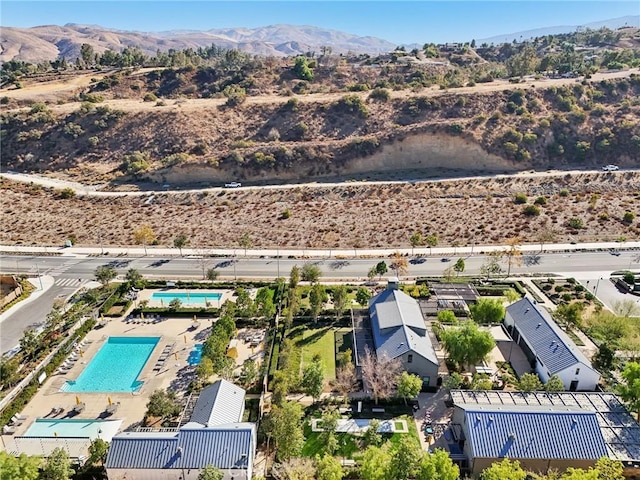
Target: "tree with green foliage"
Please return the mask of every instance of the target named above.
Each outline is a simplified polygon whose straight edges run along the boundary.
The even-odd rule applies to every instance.
[[[430,256],[432,253],[432,248],[437,246],[438,244],[438,239],[436,235],[434,234],[430,234],[425,237],[425,243],[429,248],[430,252]]]
[[[464,321],[459,328],[446,329],[441,334],[441,339],[450,360],[455,363],[460,367],[475,365],[486,357],[491,350],[495,347],[495,341],[489,332],[480,330],[477,324],[471,321]]]
[[[210,464],[201,469],[199,474],[196,480],[223,480],[224,474],[220,469]]]
[[[513,288],[507,288],[509,289],[503,291],[503,295],[509,304],[513,303],[517,301],[521,298],[521,295]]]
[[[255,302],[256,308],[258,315],[267,319],[271,318],[275,315],[276,311],[276,307],[274,303],[274,291],[270,288],[264,287],[257,291]]]
[[[471,381],[470,390],[491,390],[493,383],[488,375],[484,374],[474,373]]]
[[[74,473],[74,472],[71,466],[71,461],[67,451],[62,448],[55,448],[47,458],[42,469],[41,476],[42,480],[69,480]]]
[[[2,357],[0,360],[0,384],[6,387],[10,387],[17,381],[18,377],[18,371],[20,364],[16,357],[8,358]]]
[[[258,379],[259,373],[258,367],[255,360],[251,359],[246,359],[243,363],[240,373],[239,379],[242,383],[245,388],[251,387],[256,381]]]
[[[253,241],[249,233],[245,231],[242,235],[238,240],[240,247],[244,249],[244,254],[246,258],[247,255],[247,250],[253,246]]]
[[[388,270],[388,269],[387,265],[385,261],[379,261],[375,266],[375,270],[380,280],[382,276],[382,275],[386,274]]]
[[[419,246],[422,245],[423,241],[423,237],[421,233],[419,232],[415,232],[409,236],[409,241],[412,248],[412,256],[414,253],[414,249]]]
[[[527,472],[522,468],[517,460],[512,461],[506,458],[499,462],[495,462],[483,471],[480,477],[481,480],[525,480],[527,477]]]
[[[24,332],[20,340],[20,347],[24,354],[27,361],[30,361],[39,346],[38,336],[36,334],[35,330],[29,329]]]
[[[255,312],[255,306],[254,302],[251,298],[249,291],[243,287],[238,287],[235,291],[236,299],[235,303],[236,307],[236,315],[242,317],[250,317],[254,316]]]
[[[582,315],[584,308],[582,303],[578,302],[567,304],[562,304],[557,307],[553,315],[560,323],[566,326],[580,327],[582,323]]]
[[[381,434],[379,431],[381,423],[379,419],[371,419],[367,428],[364,432],[362,438],[362,442],[366,447],[373,446],[381,446],[383,439]]]
[[[345,285],[340,285],[333,288],[332,293],[332,301],[334,309],[336,315],[336,319],[339,319],[342,315],[347,305],[348,295],[347,289]]]
[[[416,476],[416,480],[458,480],[460,473],[459,468],[451,459],[448,453],[444,449],[438,448],[431,452],[424,453],[420,462],[418,472]]]
[[[188,239],[186,235],[182,234],[179,234],[174,238],[173,243],[174,247],[179,249],[180,255],[181,256],[183,256],[182,249],[187,245],[188,241]]]
[[[117,276],[117,272],[114,268],[107,266],[100,266],[94,271],[94,275],[97,281],[98,281],[103,285],[107,285],[111,281]]]
[[[525,392],[529,392],[540,391],[544,389],[543,385],[539,377],[536,373],[524,373],[520,378],[517,385],[518,390]]]
[[[442,310],[437,313],[437,318],[439,322],[448,324],[452,324],[457,322],[457,319],[453,311],[449,310]]]
[[[422,452],[420,444],[416,438],[409,435],[403,435],[398,443],[391,449],[391,460],[389,466],[389,479],[394,480],[403,480],[415,477],[419,467],[422,456]]]
[[[338,441],[335,434],[337,429],[338,421],[342,415],[335,409],[329,409],[323,413],[321,420],[322,428],[322,432],[319,437],[319,440],[324,447],[324,451],[329,455],[333,455],[338,448]]]
[[[405,371],[399,376],[397,387],[398,391],[398,395],[404,399],[405,405],[407,404],[407,399],[417,397],[421,390],[423,384],[422,379],[418,376]]]
[[[363,307],[367,307],[368,305],[369,300],[372,296],[372,295],[369,289],[365,287],[359,287],[357,291],[356,292],[356,302]]]
[[[616,368],[617,359],[615,355],[616,351],[615,345],[607,343],[601,343],[598,347],[597,351],[594,355],[592,359],[593,366],[600,371],[610,371]]]
[[[314,404],[321,394],[324,386],[324,375],[322,363],[320,358],[314,358],[314,360],[303,368],[302,379],[301,384],[306,394],[312,396]]]
[[[387,445],[383,447],[370,446],[365,450],[359,472],[361,480],[389,480],[390,476],[391,454]]]
[[[307,57],[301,55],[296,57],[293,69],[298,78],[302,80],[308,81],[312,81],[314,77],[313,71],[311,69]]]
[[[215,281],[219,276],[219,272],[216,268],[212,267],[206,270],[206,274],[205,276],[207,281]]]
[[[323,457],[316,456],[315,462],[316,472],[316,480],[342,480],[345,474],[343,467],[338,459],[330,455],[325,454]]]
[[[147,408],[147,416],[166,418],[170,418],[179,414],[181,410],[181,406],[177,402],[175,391],[168,391],[161,389],[156,389],[151,395],[146,406]]]
[[[489,324],[500,323],[503,319],[505,315],[505,307],[500,299],[484,298],[480,298],[477,302],[469,307],[470,309],[471,315],[474,321],[479,324]]]
[[[202,355],[200,362],[196,368],[196,374],[200,380],[205,381],[211,377],[215,373],[213,363],[211,359],[207,356]]]
[[[106,460],[109,448],[109,442],[99,438],[95,438],[97,439],[92,440],[88,449],[89,457],[87,461],[87,465],[92,465],[98,462],[103,466]]]
[[[318,281],[322,273],[320,268],[316,265],[312,263],[307,262],[303,266],[300,273],[301,279],[305,281],[314,283]]]
[[[291,269],[289,279],[289,288],[294,290],[297,286],[300,280],[300,268],[296,265],[294,265]]]
[[[274,440],[276,448],[276,460],[283,461],[300,455],[304,443],[303,426],[303,412],[302,407],[299,403],[291,401],[284,401],[280,406],[274,405],[269,415],[269,428],[267,433]]]
[[[554,374],[547,381],[544,386],[544,390],[548,392],[557,392],[564,391],[565,387],[563,382],[558,375]]]
[[[630,410],[636,412],[637,419],[640,421],[640,363],[636,362],[628,362],[622,373],[622,377],[625,382],[619,386],[619,393],[621,397],[627,404]]]
[[[327,294],[324,286],[318,283],[314,283],[309,294],[309,300],[312,318],[316,321],[319,315],[324,307],[324,305],[328,299],[328,295]]]
[[[453,269],[456,273],[456,275],[458,275],[464,272],[465,268],[465,262],[463,258],[458,258],[453,267]]]
[[[0,450],[0,480],[37,480],[39,477],[39,469],[42,462],[42,458],[37,456],[29,456],[23,453],[18,456],[10,454],[3,450]]]
[[[135,288],[144,288],[145,284],[142,274],[140,274],[138,270],[131,268],[126,271],[125,279],[129,284],[131,286]]]

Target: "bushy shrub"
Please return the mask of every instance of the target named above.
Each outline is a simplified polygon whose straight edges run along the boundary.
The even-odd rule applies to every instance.
[[[347,95],[342,98],[337,102],[336,106],[339,110],[354,114],[361,118],[366,118],[369,113],[365,104],[361,98],[357,95]]]
[[[386,88],[382,88],[378,87],[378,88],[373,89],[369,94],[368,98],[374,101],[385,102],[389,101],[391,96],[390,97],[390,92]]]
[[[535,205],[546,205],[547,203],[547,198],[544,196],[540,196],[536,198],[534,202]]]
[[[145,95],[143,99],[144,102],[154,102],[158,100],[158,98],[155,94],[150,92]]]
[[[526,194],[524,193],[516,193],[514,196],[514,203],[517,204],[526,204],[528,199]]]
[[[529,216],[539,216],[540,214],[540,208],[535,205],[526,205],[523,209],[522,211],[524,215]]]

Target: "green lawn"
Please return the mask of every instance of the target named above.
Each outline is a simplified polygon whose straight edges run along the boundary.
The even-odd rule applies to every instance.
[[[338,440],[339,447],[334,456],[356,460],[360,460],[364,453],[364,449],[360,444],[358,436],[347,433],[335,433]],[[302,456],[309,457],[322,456],[323,452],[323,445],[321,436],[321,432],[312,432],[310,422],[311,416],[305,422],[304,430],[305,442],[302,451]],[[398,420],[404,419],[407,423],[409,431],[408,433],[383,434],[382,436],[385,442],[389,442],[393,445],[399,444],[401,437],[413,437],[419,443],[418,431],[415,422],[412,417],[408,416],[395,417]]]
[[[325,379],[330,380],[334,380],[336,375],[335,346],[335,330],[333,327],[315,328],[310,328],[306,325],[301,325],[293,328],[288,335],[294,342],[297,347],[301,349],[302,353],[302,369],[307,364],[312,362],[313,357],[318,353],[321,357],[323,366]]]

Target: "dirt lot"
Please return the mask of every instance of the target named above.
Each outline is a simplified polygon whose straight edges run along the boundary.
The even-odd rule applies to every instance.
[[[63,240],[75,236],[78,245],[96,245],[100,231],[104,245],[123,246],[133,244],[133,231],[141,225],[149,225],[155,233],[158,245],[171,245],[175,236],[181,233],[187,236],[192,247],[227,247],[238,245],[241,237],[248,232],[255,247],[350,248],[408,246],[408,237],[415,231],[436,234],[440,245],[453,244],[502,243],[507,238],[518,236],[525,242],[537,242],[541,232],[550,232],[553,241],[601,241],[618,239],[637,240],[640,236],[638,217],[629,224],[621,222],[626,210],[640,214],[640,174],[635,172],[567,174],[563,177],[520,177],[467,180],[463,179],[429,183],[376,185],[351,185],[320,187],[277,188],[211,192],[197,192],[114,197],[109,198],[81,196],[64,199],[54,192],[38,186],[2,181],[3,228],[0,234],[0,244],[61,244]],[[538,216],[525,216],[522,211],[524,205],[514,204],[514,195],[519,192],[527,194],[529,206],[540,195],[547,199]],[[572,218],[579,218],[584,225],[580,228],[570,228],[567,221]]]

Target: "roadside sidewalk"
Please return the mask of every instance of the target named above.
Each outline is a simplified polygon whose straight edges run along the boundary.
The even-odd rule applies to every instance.
[[[19,302],[0,315],[0,324],[18,310],[38,299],[42,294],[48,290],[54,285],[55,279],[51,276],[40,276],[42,277],[29,278],[28,280],[36,289],[29,297]]]

